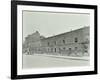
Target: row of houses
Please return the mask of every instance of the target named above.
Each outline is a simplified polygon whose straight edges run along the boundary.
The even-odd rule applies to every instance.
[[[32,34],[27,36],[25,39],[24,43],[23,44],[23,53],[30,54],[44,54],[57,55],[61,55],[76,56],[88,56],[89,54],[89,40],[90,42],[89,38],[90,40],[89,35],[90,37],[89,31],[89,27],[84,27],[76,30],[74,30],[60,34],[53,36],[45,38],[46,37],[41,36],[39,32],[37,30],[36,32]]]

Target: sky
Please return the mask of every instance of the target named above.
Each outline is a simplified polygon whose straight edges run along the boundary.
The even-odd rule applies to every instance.
[[[23,11],[23,39],[26,39],[24,38],[28,36],[28,35],[33,33],[37,31],[43,36],[48,37],[55,35],[62,34],[60,33],[68,32],[72,30],[78,29],[86,26],[89,26],[90,22],[90,16],[89,14],[77,13],[66,13],[68,12],[64,13],[61,13],[57,12],[59,13],[55,12],[57,13],[53,12],[46,12],[30,11]]]

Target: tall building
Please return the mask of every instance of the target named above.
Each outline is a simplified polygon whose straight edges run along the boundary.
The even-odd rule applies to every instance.
[[[36,32],[32,34],[27,36],[25,39],[24,43],[23,44],[23,53],[28,52],[28,54],[40,53],[38,52],[40,52],[39,48],[41,47],[41,37],[39,32],[37,30]]]
[[[89,38],[90,40],[89,35],[90,37],[89,31],[89,27],[83,27],[85,28],[76,29],[78,30],[73,30],[69,32],[64,33],[49,37],[45,38],[43,37],[42,39],[41,37],[39,33],[40,32],[37,32],[33,34],[30,36],[26,37],[25,41],[29,44],[26,45],[30,45],[28,46],[29,49],[29,46],[31,46],[31,48],[30,53],[32,54],[37,53],[35,54],[39,53],[44,54],[57,55],[61,55],[76,56],[88,56],[89,54],[89,40],[90,42]]]

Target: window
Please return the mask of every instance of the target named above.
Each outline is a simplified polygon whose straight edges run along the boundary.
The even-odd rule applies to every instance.
[[[71,48],[69,48],[69,51],[71,51]]]
[[[75,40],[76,44],[78,42],[78,38],[76,36]]]
[[[48,43],[48,47],[50,45],[49,41]]]
[[[65,47],[62,49],[65,50]]]
[[[56,46],[56,41],[54,43]]]
[[[55,47],[55,51],[56,53],[56,49]]]
[[[48,47],[48,51],[49,53],[49,49]]]
[[[61,51],[60,47],[59,50],[60,51]]]
[[[75,50],[77,50],[77,47],[75,47]]]
[[[63,44],[65,44],[65,40],[63,40]]]
[[[53,48],[51,48],[51,52],[53,52]]]

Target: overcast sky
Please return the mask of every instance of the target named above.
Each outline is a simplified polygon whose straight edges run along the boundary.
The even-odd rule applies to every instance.
[[[90,22],[90,15],[88,14],[70,13],[62,13],[46,12],[41,12],[27,11],[23,11],[23,39],[28,35],[34,33],[35,31],[39,31],[40,34],[46,37],[47,37],[59,34],[70,31],[71,30],[73,30],[81,28],[85,26],[89,26]]]

